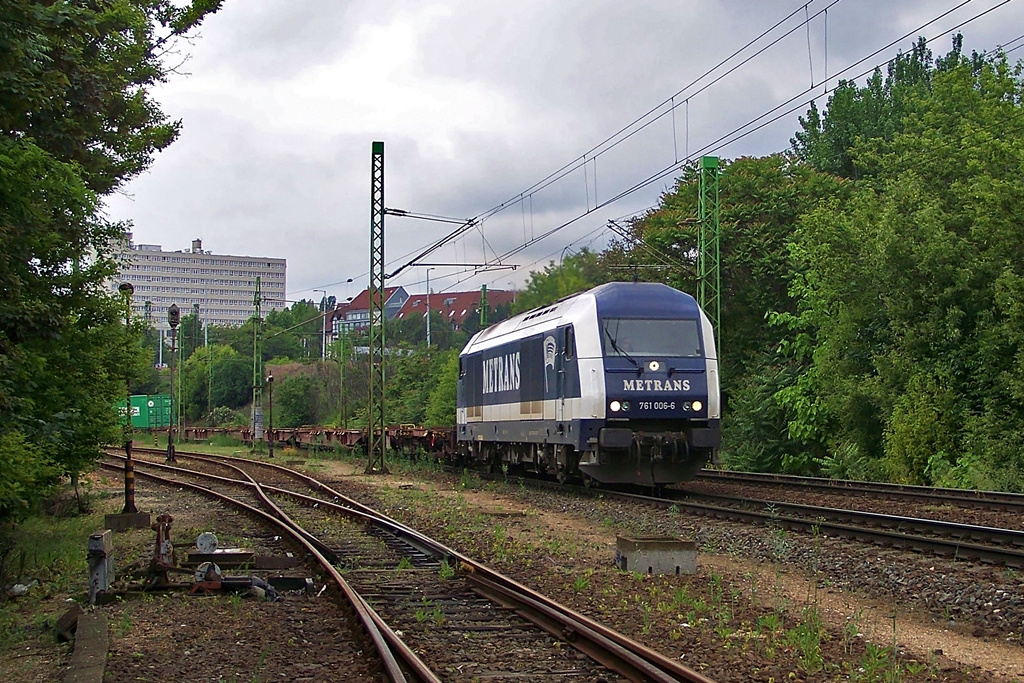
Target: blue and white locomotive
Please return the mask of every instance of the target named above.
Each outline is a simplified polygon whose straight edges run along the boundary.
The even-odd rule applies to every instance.
[[[603,285],[493,325],[473,336],[460,355],[456,428],[459,454],[474,462],[496,467],[503,465],[555,476],[561,481],[582,477],[585,482],[665,484],[692,479],[704,464],[716,461],[721,439],[718,361],[711,323],[692,296],[662,284],[617,282]]]

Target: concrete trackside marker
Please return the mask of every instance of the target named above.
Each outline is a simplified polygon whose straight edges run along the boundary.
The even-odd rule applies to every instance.
[[[86,613],[79,616],[75,639],[74,651],[70,664],[70,670],[62,683],[102,683],[105,670],[105,665],[109,644],[107,619],[105,615],[96,613]]]

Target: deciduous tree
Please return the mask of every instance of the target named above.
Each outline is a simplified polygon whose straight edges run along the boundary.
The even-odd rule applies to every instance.
[[[168,120],[152,100],[148,89],[166,78],[177,63],[176,44],[221,4],[219,0],[196,0],[185,4],[164,0],[100,0],[96,2],[48,2],[40,0],[10,0],[0,6],[0,280],[5,295],[0,302],[0,437],[42,464],[28,470],[76,475],[118,431],[114,402],[124,393],[135,345],[127,343],[120,298],[110,296],[104,283],[117,272],[112,245],[124,227],[107,223],[98,210],[102,197],[142,171],[176,136],[179,124]],[[39,477],[21,493],[23,503],[39,497]]]

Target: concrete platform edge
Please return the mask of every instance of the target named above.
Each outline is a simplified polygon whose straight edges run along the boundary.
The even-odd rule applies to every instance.
[[[104,677],[106,660],[109,647],[108,620],[105,615],[97,613],[85,613],[80,616],[75,634],[75,645],[70,664],[70,668],[62,683],[102,683]]]

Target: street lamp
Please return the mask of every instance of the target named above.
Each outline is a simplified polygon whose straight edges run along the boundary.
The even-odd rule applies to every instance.
[[[435,268],[429,267],[426,270],[426,286],[427,290],[426,301],[426,345],[429,350],[431,343],[430,308],[430,271]]]
[[[320,309],[322,321],[321,346],[322,350],[322,361],[326,360],[326,290],[320,289],[315,289],[311,291],[324,293],[320,305]]]
[[[135,482],[134,465],[132,451],[133,439],[131,397],[131,365],[126,357],[125,375],[126,393],[126,418],[124,447],[126,456],[124,474],[125,501],[122,514],[137,514],[138,510],[135,503]],[[131,283],[123,282],[118,287],[119,292],[123,295],[125,302],[126,350],[130,355],[131,334],[130,330],[131,314],[131,298],[135,290]]]
[[[176,304],[172,303],[168,310],[167,318],[171,333],[170,384],[170,414],[168,436],[168,441],[166,462],[176,462],[174,446],[174,430],[175,426],[174,415],[174,380],[175,366],[176,338],[177,328],[180,322],[180,311]]]
[[[267,433],[268,437],[269,458],[274,458],[274,443],[273,420],[273,401],[272,390],[274,378],[271,371],[266,378],[266,383],[268,390],[268,399],[269,403],[268,410],[268,429]]]

